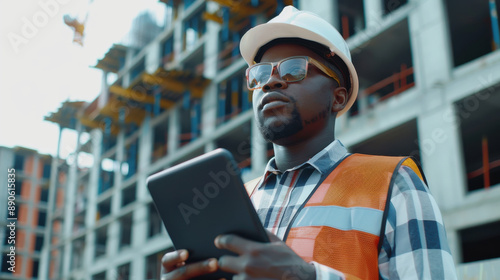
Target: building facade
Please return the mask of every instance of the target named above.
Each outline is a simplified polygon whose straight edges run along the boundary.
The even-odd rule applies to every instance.
[[[0,279],[38,279],[38,274],[41,261],[41,252],[45,239],[49,197],[52,157],[48,155],[44,155],[32,150],[20,147],[8,148],[0,146],[0,178],[4,186],[0,196],[1,205],[0,214],[1,219],[0,223],[1,227],[0,238],[1,266]],[[64,170],[59,170],[59,185],[64,184]],[[57,228],[60,222],[54,221],[53,225]],[[61,198],[58,205],[62,205]],[[60,194],[63,188],[59,187]]]
[[[103,69],[103,86],[100,95],[90,104],[66,104],[46,119],[77,131],[78,139],[74,162],[69,168],[64,201],[63,223],[59,240],[44,248],[46,256],[54,254],[61,257],[44,263],[40,269],[40,279],[159,279],[160,257],[173,247],[152,204],[146,185],[147,176],[221,146],[232,152],[242,171],[244,181],[260,176],[273,153],[272,146],[261,138],[252,117],[251,94],[246,88],[244,73],[247,66],[239,54],[238,42],[246,30],[273,17],[285,5],[294,5],[318,14],[336,26],[348,42],[360,81],[360,95],[351,111],[337,120],[337,136],[352,152],[392,155],[412,155],[421,162],[431,190],[442,211],[451,249],[461,278],[494,275],[500,266],[500,91],[499,26],[495,16],[500,6],[499,1],[479,0],[472,6],[466,0],[399,0],[231,1],[213,0],[162,0],[158,9],[140,14],[127,43],[113,45],[95,67]],[[151,19],[160,8],[164,19],[161,23]],[[58,216],[50,213],[50,223],[56,222]],[[58,261],[55,269],[49,270],[49,263]]]

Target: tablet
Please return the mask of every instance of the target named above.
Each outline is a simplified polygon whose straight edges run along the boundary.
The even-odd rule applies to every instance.
[[[240,176],[240,171],[230,152],[220,148],[213,151],[187,161],[148,177],[147,186],[157,210],[173,243],[175,249],[187,249],[189,253],[188,263],[200,261],[210,258],[218,258],[223,255],[237,255],[229,251],[216,248],[213,242],[217,235],[230,233],[239,235],[245,238],[260,242],[270,242],[267,235],[250,200]],[[222,278],[231,279],[233,275],[220,271],[198,279],[217,279]]]

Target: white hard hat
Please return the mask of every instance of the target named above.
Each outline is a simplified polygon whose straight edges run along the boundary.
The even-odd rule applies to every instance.
[[[312,41],[323,45],[327,47],[344,62],[348,69],[350,78],[349,99],[345,108],[338,113],[338,117],[348,111],[356,99],[358,92],[358,77],[355,68],[351,61],[351,55],[347,43],[336,29],[329,23],[315,14],[307,11],[301,11],[292,6],[286,6],[279,15],[275,17],[268,22],[257,26],[245,33],[240,42],[240,51],[242,56],[249,66],[254,64],[255,57],[261,47],[276,39],[283,38],[297,38]]]

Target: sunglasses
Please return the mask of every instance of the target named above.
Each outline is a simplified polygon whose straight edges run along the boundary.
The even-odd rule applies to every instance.
[[[320,70],[328,76],[332,78],[340,85],[339,79],[335,72],[320,62],[312,58],[305,56],[292,56],[284,59],[276,63],[268,62],[258,63],[251,66],[246,70],[247,88],[251,90],[259,89],[269,81],[276,67],[277,71],[281,80],[288,82],[295,82],[303,80],[307,75],[309,64],[316,66]]]

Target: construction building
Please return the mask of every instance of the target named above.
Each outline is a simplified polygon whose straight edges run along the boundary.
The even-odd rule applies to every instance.
[[[152,204],[146,185],[146,177],[181,162],[219,147],[230,150],[239,164],[245,181],[260,176],[273,153],[272,146],[261,138],[252,117],[251,94],[246,88],[244,73],[247,66],[239,54],[239,40],[248,29],[275,16],[285,4],[316,13],[337,27],[349,44],[360,81],[360,94],[351,111],[337,120],[337,137],[353,152],[389,155],[412,155],[421,161],[431,189],[442,211],[451,249],[461,278],[486,277],[500,272],[500,95],[500,47],[498,15],[500,1],[477,0],[473,5],[467,0],[296,0],[249,0],[241,1],[219,0],[162,0],[157,10],[139,14],[128,42],[117,42],[94,66],[103,70],[103,89],[93,102],[85,104],[67,102],[47,119],[77,132],[78,138],[75,159],[68,172],[62,217],[49,212],[49,223],[63,222],[58,239],[43,249],[43,256],[59,255],[41,264],[39,279],[159,279],[160,258],[173,247]],[[160,25],[150,17],[161,8],[165,19]]]
[[[61,168],[57,173],[57,178],[54,182],[50,180],[54,162],[52,156],[40,154],[36,151],[20,147],[8,148],[0,146],[0,178],[3,188],[0,194],[0,218],[0,240],[1,264],[0,279],[38,279],[38,274],[41,261],[41,251],[44,244],[47,227],[47,215],[49,207],[49,190],[52,184],[57,191],[59,199],[55,204],[62,208],[63,203],[62,197],[65,186],[65,164],[60,163]],[[56,230],[62,223],[55,218],[52,223]]]

